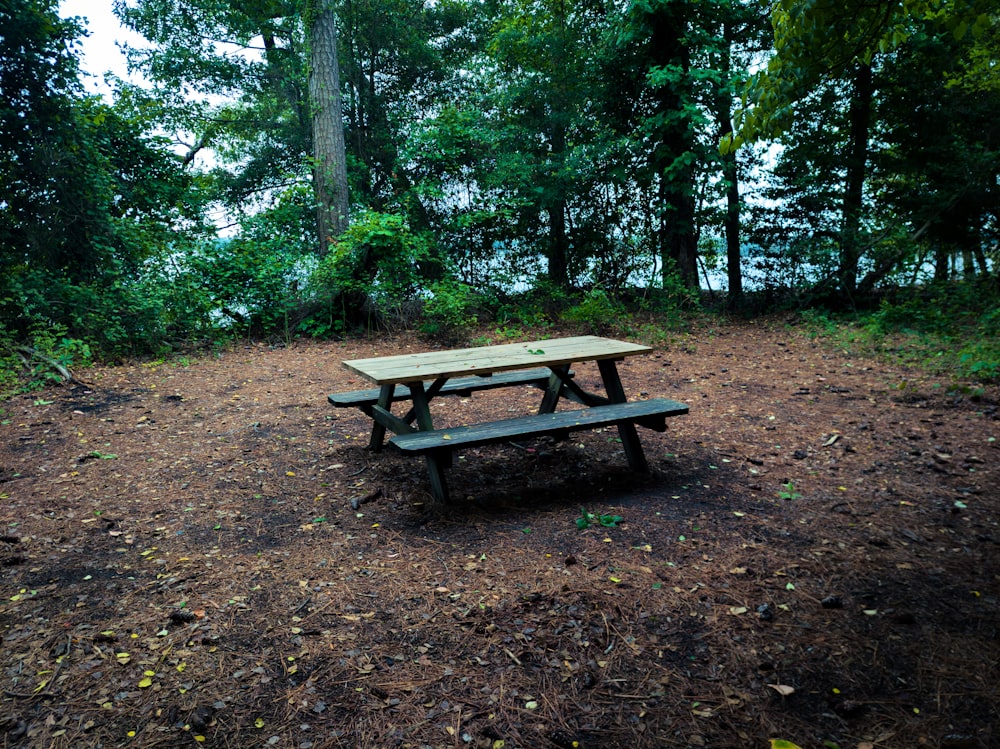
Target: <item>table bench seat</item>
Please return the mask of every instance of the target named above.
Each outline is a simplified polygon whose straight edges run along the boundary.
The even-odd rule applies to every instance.
[[[658,431],[665,431],[667,417],[688,414],[688,405],[666,399],[653,399],[642,401],[603,405],[590,408],[531,415],[493,422],[395,435],[388,441],[396,448],[406,453],[421,454],[440,449],[453,450],[459,447],[474,447],[522,437],[537,437],[624,423],[633,423]]]
[[[443,470],[450,465],[453,450],[502,442],[518,438],[548,435],[563,439],[571,431],[596,428],[611,425],[638,425],[658,431],[666,431],[666,417],[688,414],[688,407],[684,404],[666,399],[653,399],[644,401],[608,404],[589,408],[531,415],[494,422],[394,435],[388,442],[403,453],[426,455],[433,495],[437,504],[447,502],[448,492]]]
[[[527,370],[519,370],[497,373],[490,376],[472,376],[450,379],[442,386],[436,395],[455,395],[467,397],[478,391],[517,385],[529,385],[540,388],[547,388],[551,372],[548,368],[536,368]],[[339,407],[356,407],[364,410],[373,406],[378,402],[380,394],[379,388],[329,394],[328,401],[333,405]],[[405,385],[397,384],[392,397],[393,402],[410,399],[410,389]],[[431,387],[429,382],[424,387]]]

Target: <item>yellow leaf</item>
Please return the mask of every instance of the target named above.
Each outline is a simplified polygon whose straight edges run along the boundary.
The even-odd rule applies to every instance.
[[[780,739],[770,739],[771,749],[801,749],[799,746],[789,741]]]
[[[265,722],[263,718],[257,718],[254,723],[254,726],[259,729],[263,728],[265,726]]]
[[[140,688],[149,688],[152,684],[152,679],[148,677],[144,677],[143,679],[139,681],[138,686]]]
[[[286,476],[290,476],[291,477],[295,476],[295,473],[292,471],[286,471]]]
[[[196,735],[193,737],[195,741],[201,743],[206,741],[206,737],[202,735]]]
[[[451,435],[445,434],[441,436],[443,440],[448,440],[452,439]]]

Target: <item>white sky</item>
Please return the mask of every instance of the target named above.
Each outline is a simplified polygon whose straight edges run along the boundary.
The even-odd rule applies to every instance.
[[[90,34],[81,40],[81,67],[87,73],[92,74],[85,79],[86,90],[93,93],[106,93],[107,89],[104,84],[104,73],[111,72],[120,77],[128,79],[125,59],[120,47],[121,41],[139,45],[143,42],[142,37],[122,28],[112,9],[110,0],[62,0],[60,7],[60,15],[64,17],[78,16],[86,19],[85,25]]]

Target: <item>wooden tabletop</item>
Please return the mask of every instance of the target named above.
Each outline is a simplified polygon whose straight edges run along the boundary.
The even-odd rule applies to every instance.
[[[380,385],[385,385],[470,375],[480,375],[539,366],[561,366],[586,361],[617,359],[627,356],[646,353],[654,350],[648,346],[595,336],[579,336],[528,342],[471,348],[446,350],[344,361],[344,367]]]

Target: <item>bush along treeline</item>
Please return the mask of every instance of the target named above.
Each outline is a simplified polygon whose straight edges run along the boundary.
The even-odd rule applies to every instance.
[[[852,328],[868,337],[917,336],[961,377],[997,379],[1000,188],[1000,14],[986,0],[849,0],[837,3],[694,0],[559,1],[374,0],[362,4],[330,0],[143,0],[115,5],[122,23],[147,41],[126,52],[143,85],[112,79],[105,97],[86,93],[79,57],[86,19],[59,17],[57,0],[11,0],[0,7],[0,392],[67,379],[86,362],[165,353],[238,337],[340,336],[361,330],[411,328],[452,340],[468,339],[486,326],[502,338],[557,323],[600,332],[637,333],[644,318],[672,325],[707,297],[733,310],[764,311],[780,306],[857,313]]]

